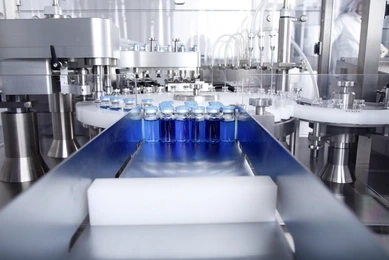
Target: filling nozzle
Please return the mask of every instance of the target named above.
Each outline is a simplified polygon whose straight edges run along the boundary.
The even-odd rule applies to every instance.
[[[261,67],[263,66],[264,62],[264,55],[265,43],[264,38],[265,36],[263,32],[259,32],[257,36],[258,36],[258,43],[260,54],[260,63]]]
[[[271,58],[271,65],[273,68],[274,63],[275,53],[276,46],[277,36],[276,30],[272,30],[270,34],[270,42]]]
[[[251,32],[249,36],[248,47],[249,55],[248,59],[249,63],[249,67],[251,67],[252,61],[252,55],[254,48],[254,41],[255,35],[252,33]]]
[[[275,50],[276,46],[276,42],[277,38],[276,37],[277,35],[276,30],[272,30],[270,34],[270,49],[273,53]]]

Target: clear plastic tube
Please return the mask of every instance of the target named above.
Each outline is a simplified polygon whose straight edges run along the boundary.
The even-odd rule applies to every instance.
[[[306,56],[298,45],[294,40],[291,40],[291,43],[292,45],[300,55],[307,63],[307,68],[311,76],[311,81],[312,79],[313,86],[316,92],[316,98],[319,98],[320,95],[318,85],[314,75],[312,67],[308,60]]]
[[[215,42],[215,43],[212,48],[212,58],[211,65],[213,68],[214,64],[215,54],[216,47],[222,38],[226,37],[230,37],[230,35],[228,34],[224,34],[220,36],[219,36]]]
[[[237,58],[237,64],[238,68],[240,64],[240,59],[241,49],[240,51],[241,45],[235,37],[237,36],[241,36],[242,39],[244,37],[239,33],[238,33],[236,34],[231,35],[229,39],[226,44],[225,50],[224,59],[225,66],[227,66],[227,54],[229,45],[232,39],[235,39],[236,43],[238,46],[237,51],[238,49]]]
[[[249,65],[251,65],[252,57],[254,55],[252,55],[254,48],[254,41],[255,33],[254,35],[255,28],[255,24],[258,13],[260,13],[260,26],[262,25],[263,28],[263,17],[264,11],[267,5],[268,1],[269,0],[262,0],[255,12],[252,20],[250,30],[248,43],[249,55]]]

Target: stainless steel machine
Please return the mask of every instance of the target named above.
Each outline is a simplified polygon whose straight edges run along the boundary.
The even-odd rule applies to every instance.
[[[0,189],[12,191],[26,184],[33,185],[15,199],[7,198],[6,206],[0,209],[0,256],[7,259],[46,258],[94,259],[109,258],[180,259],[184,258],[215,259],[388,259],[388,250],[375,240],[385,240],[389,223],[387,181],[381,170],[370,171],[375,161],[387,158],[374,152],[374,137],[384,141],[389,135],[388,87],[382,88],[387,78],[379,57],[382,31],[374,29],[385,17],[385,0],[364,0],[359,56],[356,62],[346,58],[338,62],[338,74],[330,75],[332,42],[329,38],[335,22],[334,8],[340,4],[338,0],[307,1],[271,0],[250,1],[246,17],[234,19],[241,7],[233,6],[224,22],[239,26],[237,31],[226,26],[227,34],[203,25],[201,34],[190,30],[208,19],[221,20],[211,3],[172,2],[160,0],[112,7],[111,3],[97,3],[93,6],[66,3],[63,11],[57,1],[43,9],[43,19],[0,19],[0,89],[2,93],[2,121],[4,141],[4,161],[0,174]],[[95,179],[163,179],[188,177],[251,178],[268,175],[277,187],[276,212],[271,221],[252,223],[215,223],[211,225],[101,226],[91,225],[88,190]],[[216,116],[222,118],[222,108],[229,106],[235,136],[231,142],[148,142],[145,137],[147,112],[152,104],[162,113],[163,102],[169,102],[173,115],[178,117],[178,107],[185,104],[192,109],[199,106],[217,107]],[[44,147],[38,127],[43,121],[38,121],[37,114],[45,112],[39,106],[42,97],[48,100],[52,129],[51,145]],[[81,147],[75,136],[77,126],[89,129],[89,142]],[[32,5],[29,11],[22,1],[16,13],[21,18],[36,15]],[[317,39],[316,56],[304,42],[308,38]],[[49,169],[46,157],[61,158],[63,162]],[[142,136],[135,140],[129,137],[135,130]],[[216,186],[209,200],[220,195]],[[204,18],[206,12],[212,13],[214,17]],[[203,109],[199,117],[209,115]],[[197,117],[193,111],[189,118]]]

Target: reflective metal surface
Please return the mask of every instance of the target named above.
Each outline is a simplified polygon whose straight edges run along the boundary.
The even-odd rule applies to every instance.
[[[296,258],[301,259],[388,259],[389,255],[385,250],[375,239],[372,233],[358,221],[354,215],[340,203],[336,199],[321,182],[318,178],[311,174],[307,169],[294,159],[292,155],[284,148],[259,125],[256,125],[252,133],[253,141],[242,143],[242,148],[255,172],[258,174],[271,176],[278,186],[278,199],[277,209],[285,222],[286,227],[293,237],[296,249]]]
[[[60,93],[57,93],[50,96],[49,100],[49,104],[52,118],[53,132],[53,141],[49,150],[48,156],[54,158],[66,158],[74,152],[78,150],[79,146],[75,139],[74,135],[73,116],[72,99],[73,99],[71,94],[64,95]]]
[[[137,143],[128,143],[125,138],[127,118],[123,118],[112,128],[108,129],[90,142],[76,153],[43,177],[25,192],[0,211],[0,250],[2,258],[7,259],[62,259],[66,257],[71,239],[74,234],[87,215],[87,206],[86,191],[94,178],[113,178],[137,148]]]
[[[106,227],[87,227],[70,252],[69,259],[221,259],[294,259],[293,254],[278,223],[267,223],[227,224],[196,225],[132,226]]]
[[[0,60],[13,59],[51,59],[51,55],[49,46],[54,45],[57,58],[120,58],[119,47],[119,30],[109,19],[93,18],[74,18],[70,19],[22,19],[0,20],[0,33],[3,37],[0,40],[0,49],[2,49],[0,56]],[[14,32],[19,30],[23,27],[23,33],[14,34]],[[59,31],[61,32],[61,37],[55,37]]]
[[[201,66],[201,61],[199,52],[159,52],[137,51],[120,51],[120,60],[119,65],[120,67],[139,68],[162,68],[166,69],[171,68],[190,68],[194,69]]]
[[[125,169],[120,177],[124,178],[145,177],[190,177],[199,176],[241,176],[254,175],[246,161],[244,156],[238,147],[237,143],[219,143],[215,144],[201,143],[197,144],[191,143],[174,143],[170,144],[164,143],[149,143],[145,142],[133,157]]]
[[[323,169],[319,174],[320,178],[331,182],[338,183],[351,183],[356,180],[353,173],[350,169],[349,163],[349,156],[350,150],[347,148],[343,148],[329,147],[328,154],[328,161],[326,165]]]
[[[198,102],[211,101],[215,101],[219,100],[219,95],[203,94],[196,95],[184,94],[175,94],[174,96],[174,100],[183,101],[189,101],[193,100]]]
[[[27,182],[35,180],[45,174],[49,170],[40,153],[39,139],[38,135],[36,114],[31,112],[27,113],[16,113],[4,112],[0,115],[2,116],[5,151],[5,158],[0,175],[0,181],[7,182]]]

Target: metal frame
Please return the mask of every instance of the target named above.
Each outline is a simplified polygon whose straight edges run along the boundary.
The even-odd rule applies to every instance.
[[[79,228],[88,214],[87,210],[86,191],[94,178],[113,178],[123,167],[137,148],[137,144],[124,141],[130,120],[125,117],[100,135],[49,173],[11,203],[0,212],[0,252],[4,259],[52,259],[63,258],[67,256]],[[294,240],[296,251],[296,258],[301,259],[388,259],[388,254],[378,243],[373,236],[356,218],[353,214],[335,199],[322,183],[297,161],[288,151],[261,126],[252,119],[250,119],[252,141],[240,143],[241,148],[256,175],[269,175],[278,184],[277,208]]]
[[[377,33],[377,27],[382,28],[385,12],[386,0],[364,0],[364,5],[362,17],[362,21],[358,62],[358,68],[357,73],[362,76],[358,76],[358,86],[355,90],[357,99],[364,99],[370,102],[375,102],[376,98],[376,93],[378,81],[378,71],[380,55],[380,48],[382,37],[382,33],[379,29]]]
[[[320,77],[320,75],[326,75],[330,74],[330,65],[332,48],[331,39],[332,29],[332,25],[334,17],[334,0],[322,0],[321,20],[320,41],[320,51],[318,63],[318,83],[320,95],[325,98],[330,97],[329,86],[330,82],[327,77]]]

